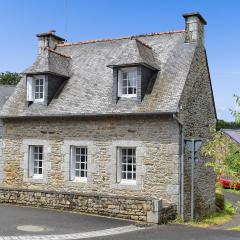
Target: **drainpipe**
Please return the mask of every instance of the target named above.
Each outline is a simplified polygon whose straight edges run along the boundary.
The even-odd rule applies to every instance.
[[[179,192],[180,190],[179,198],[179,202],[180,206],[179,209],[179,213],[183,221],[184,219],[184,138],[183,123],[179,120],[175,114],[173,114],[173,119],[174,119],[178,122],[180,130],[180,140],[179,138],[180,145],[179,149],[180,155],[179,159],[180,171],[179,182],[180,180],[180,185]]]

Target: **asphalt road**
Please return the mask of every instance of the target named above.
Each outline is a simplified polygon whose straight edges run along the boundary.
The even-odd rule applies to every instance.
[[[0,205],[0,236],[9,236],[26,235],[33,234],[31,235],[48,234],[63,234],[93,231],[119,227],[130,225],[133,223],[128,221],[95,216],[85,215],[72,213],[68,212],[58,211],[43,209],[23,207],[14,206],[10,205]],[[46,228],[46,231],[40,232],[29,232],[21,231],[17,230],[17,226],[27,225],[40,226]]]
[[[97,238],[99,240],[240,240],[240,232],[229,231],[223,230],[215,230],[199,228],[195,228],[181,225],[161,225],[163,226],[158,226],[151,228],[147,228],[144,230],[119,235],[104,237]],[[96,238],[90,238],[89,240],[96,240]]]
[[[100,232],[103,230],[121,228],[135,227],[133,222],[102,217],[78,214],[66,212],[33,208],[21,207],[6,205],[0,205],[0,239],[6,239],[5,236],[16,236],[8,239],[19,239],[23,240],[26,235],[37,236],[50,240],[55,239],[57,235],[68,234],[82,233],[95,231]],[[107,236],[101,237],[89,238],[87,239],[96,240],[96,239],[103,240],[152,240],[240,240],[240,232],[229,231],[225,230],[196,228],[184,225],[163,225],[143,226],[142,228],[125,233]],[[42,232],[26,232],[18,230],[17,227],[23,225],[43,226],[47,229]],[[44,238],[43,234],[49,236]],[[23,236],[18,238],[17,236]],[[63,238],[58,238],[62,240]]]

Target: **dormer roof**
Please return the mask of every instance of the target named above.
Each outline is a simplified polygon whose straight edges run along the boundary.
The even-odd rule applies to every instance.
[[[70,61],[71,57],[67,55],[62,53],[46,47],[44,51],[40,54],[39,54],[35,63],[24,71],[25,74],[36,74],[49,73],[66,77],[69,77],[70,73],[69,64],[70,66]]]
[[[160,66],[160,63],[158,63],[157,58],[154,57],[154,53],[152,47],[149,46],[145,43],[136,38],[133,38],[128,41],[125,46],[123,46],[119,54],[113,60],[108,66],[111,67],[118,67],[136,65],[144,65],[154,70],[159,70]]]

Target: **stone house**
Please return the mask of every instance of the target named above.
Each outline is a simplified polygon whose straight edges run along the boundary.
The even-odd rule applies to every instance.
[[[39,44],[37,58],[34,64],[24,71],[23,77],[1,111],[1,116],[5,128],[2,147],[3,155],[1,159],[2,172],[0,180],[0,202],[7,202],[56,208],[73,209],[77,211],[157,223],[180,214],[188,221],[190,214],[191,177],[189,156],[184,147],[184,139],[191,138],[206,140],[209,136],[209,125],[215,122],[216,114],[204,42],[204,27],[207,21],[198,13],[183,14],[185,21],[185,30],[147,34],[118,38],[68,43],[53,31],[37,35]],[[195,176],[195,216],[200,217],[215,210],[215,181],[213,172],[204,166],[207,159],[202,158],[196,163]]]

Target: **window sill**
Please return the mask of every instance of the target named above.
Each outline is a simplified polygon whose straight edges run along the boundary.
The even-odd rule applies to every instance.
[[[33,102],[36,103],[43,103],[44,101],[44,99],[34,99]]]
[[[131,94],[133,95],[120,95],[120,98],[136,98],[138,96],[135,94]]]
[[[80,178],[76,178],[71,182],[87,182],[87,177],[82,177]]]
[[[43,179],[43,175],[39,175],[41,174],[37,175],[33,175],[32,178],[35,179]]]
[[[121,180],[119,184],[124,185],[136,185],[136,180]]]

